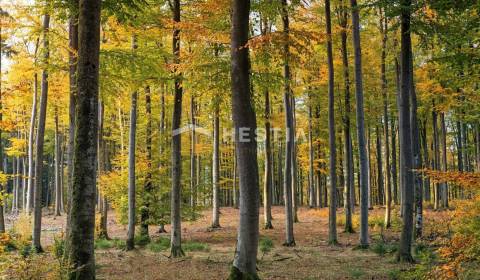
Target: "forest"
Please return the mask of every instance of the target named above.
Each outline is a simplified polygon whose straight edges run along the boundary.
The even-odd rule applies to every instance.
[[[0,279],[219,279],[242,280],[269,279],[480,279],[480,1],[474,0],[79,0],[0,0]]]

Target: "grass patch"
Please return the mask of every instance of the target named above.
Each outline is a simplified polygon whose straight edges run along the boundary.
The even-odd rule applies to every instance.
[[[184,251],[200,251],[207,252],[211,249],[210,248],[206,243],[197,242],[191,241],[193,242],[187,242],[182,246]]]
[[[147,249],[153,252],[159,252],[167,250],[170,246],[170,239],[164,237],[160,237],[159,239],[153,240],[146,246]]]
[[[270,238],[266,237],[264,237],[259,240],[259,248],[263,255],[270,252],[274,247],[274,243],[273,242]]]
[[[145,246],[151,242],[150,237],[148,235],[144,235],[137,234],[134,238],[134,244],[138,246]]]
[[[360,279],[363,275],[364,277],[365,273],[362,269],[353,267],[355,268],[349,268],[348,271],[349,276],[355,279]]]
[[[387,271],[387,275],[388,279],[395,280],[399,280],[401,276],[401,271],[398,269],[392,269]]]
[[[381,256],[383,256],[387,254],[391,254],[396,252],[398,249],[398,244],[394,243],[387,243],[382,240],[379,240],[370,245],[370,249],[375,253]]]
[[[110,249],[114,247],[114,242],[113,244],[112,240],[102,239],[96,239],[95,241],[94,248],[97,249],[103,250]]]

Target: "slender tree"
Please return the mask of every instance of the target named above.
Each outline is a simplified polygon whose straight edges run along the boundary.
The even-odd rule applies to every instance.
[[[128,228],[126,244],[126,249],[130,250],[134,249],[135,223],[136,225],[136,194],[135,161],[136,139],[137,115],[137,98],[138,94],[136,90],[134,90],[131,95],[130,122],[129,142],[128,151]],[[136,35],[132,35],[132,50],[134,53],[138,46],[137,43]]]
[[[219,107],[219,101],[217,97],[214,103],[214,123],[213,154],[213,189],[213,206],[212,221],[211,228],[220,228],[220,211],[219,207],[220,201],[219,193],[220,175],[220,147],[219,143],[220,137],[220,130]]]
[[[329,113],[328,112],[329,134],[330,166],[330,178],[329,223],[329,243],[334,244],[338,243],[336,225],[336,212],[337,202],[336,195],[337,197],[336,182],[337,177],[336,170],[336,150],[335,135],[334,90],[334,68],[333,61],[332,40],[331,21],[330,0],[325,0],[325,10],[327,42],[328,77]]]
[[[265,102],[265,110],[264,114],[265,122],[265,160],[264,190],[263,194],[264,204],[264,218],[265,222],[264,229],[273,229],[271,208],[272,204],[272,188],[273,170],[272,156],[270,124],[270,100],[269,91],[267,88],[264,92]]]
[[[447,137],[447,131],[445,121],[445,114],[443,111],[440,115],[440,120],[442,135],[442,140],[441,138],[442,144],[442,171],[446,172],[447,170],[447,145],[446,141]],[[442,201],[443,207],[448,208],[449,206],[448,185],[445,181],[443,184],[442,182]]]
[[[30,214],[33,204],[34,173],[35,172],[34,161],[34,141],[35,127],[37,112],[37,107],[38,85],[38,75],[36,70],[34,74],[33,89],[33,95],[31,115],[30,121],[28,141],[28,181],[26,202],[25,213]],[[34,64],[36,65],[38,61],[37,56],[39,45],[39,37],[36,42],[35,51],[35,59]]]
[[[33,247],[39,252],[43,251],[40,242],[42,211],[42,187],[43,161],[44,139],[47,104],[48,90],[48,71],[49,49],[49,41],[48,36],[50,21],[50,15],[46,12],[43,22],[43,54],[44,64],[42,74],[42,79],[40,103],[39,119],[37,133],[36,144],[35,171],[35,179],[34,198],[33,202],[34,210],[33,224],[32,243]]]
[[[150,86],[145,86],[145,95],[146,117],[147,118],[145,143],[146,143],[147,170],[145,178],[144,186],[145,194],[143,206],[141,212],[141,222],[140,235],[145,238],[149,238],[149,221],[151,209],[150,201],[153,194],[152,169],[152,123],[151,100],[151,91]]]
[[[60,216],[61,214],[61,202],[63,199],[61,196],[61,190],[62,186],[60,180],[60,164],[61,166],[60,159],[60,139],[58,123],[59,123],[58,116],[58,109],[59,108],[55,107],[55,113],[54,117],[55,125],[54,145],[55,143],[54,151],[55,163],[54,161],[55,191],[55,216]]]
[[[289,61],[289,28],[288,5],[286,0],[282,0],[282,14],[284,42],[284,104],[285,112],[286,142],[285,146],[284,189],[285,219],[285,228],[286,239],[283,245],[286,246],[295,246],[294,234],[293,231],[293,224],[294,220],[293,213],[292,178],[292,160],[294,144],[293,119],[293,115],[291,99],[291,89],[290,85],[291,81]]]
[[[382,87],[381,85],[383,104],[383,130],[385,146],[385,176],[386,180],[385,191],[385,227],[388,228],[391,226],[392,196],[391,184],[390,155],[389,128],[389,121],[388,100],[387,89],[386,66],[386,53],[388,37],[388,19],[383,9],[380,9],[380,29],[382,36],[382,43],[381,66],[381,77]]]
[[[231,19],[232,23],[231,32],[231,68],[232,90],[232,113],[235,132],[235,144],[240,191],[240,217],[235,255],[229,279],[258,279],[256,267],[259,232],[259,184],[257,154],[257,144],[254,134],[256,127],[256,117],[252,102],[252,94],[250,90],[250,66],[248,45],[250,4],[250,0],[233,0],[231,8]]]
[[[69,279],[95,280],[94,234],[95,218],[95,189],[96,185],[98,121],[99,63],[100,35],[100,22],[101,0],[80,0],[79,19],[79,43],[77,77],[77,100],[75,116],[74,156],[71,201],[69,216],[70,229],[68,233],[66,247],[69,263],[73,267],[69,275]]]
[[[364,111],[363,98],[363,85],[362,64],[362,60],[360,40],[360,29],[359,8],[356,0],[351,0],[353,37],[353,41],[355,60],[355,84],[356,102],[357,134],[357,139],[359,151],[359,160],[360,170],[359,169],[360,184],[360,245],[366,248],[369,244],[368,227],[368,211],[369,205],[368,200],[369,194],[369,165],[367,155],[367,148],[365,138]]]
[[[347,25],[348,17],[347,8],[342,0],[341,3],[341,10],[339,15],[340,19],[341,33],[340,31],[341,39],[341,48],[343,72],[345,95],[345,100],[344,126],[344,134],[345,156],[346,168],[345,191],[345,232],[353,233],[352,216],[355,199],[353,191],[354,187],[354,178],[353,155],[353,148],[351,132],[351,122],[350,117],[351,113],[350,92],[350,79],[348,55],[347,42]]]

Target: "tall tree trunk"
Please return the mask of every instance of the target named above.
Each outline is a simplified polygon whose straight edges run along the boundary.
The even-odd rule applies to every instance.
[[[291,161],[292,159],[291,173],[292,171],[292,201],[293,219],[294,223],[299,222],[298,215],[298,210],[299,196],[298,184],[297,161],[297,155],[296,132],[296,114],[295,97],[291,96],[290,100],[291,104],[292,116],[292,128],[291,132],[293,137],[292,152]]]
[[[42,182],[44,141],[44,139],[47,104],[48,90],[48,74],[49,46],[48,31],[49,33],[50,15],[45,13],[43,24],[43,32],[44,40],[43,44],[44,50],[44,63],[42,74],[42,82],[40,102],[39,120],[37,132],[36,145],[35,172],[35,184],[33,206],[34,204],[33,230],[32,237],[32,244],[35,249],[40,252],[43,251],[40,242],[42,210]]]
[[[149,237],[149,220],[151,211],[150,206],[153,188],[152,175],[152,123],[151,100],[151,91],[150,86],[145,86],[145,96],[146,116],[147,120],[146,129],[146,145],[147,167],[147,172],[145,177],[144,188],[145,192],[144,203],[143,207],[141,211],[141,224],[140,235],[147,238]]]
[[[240,189],[240,217],[235,255],[229,279],[258,279],[256,266],[259,232],[259,184],[257,154],[257,145],[254,135],[256,128],[256,119],[250,87],[250,72],[249,51],[248,47],[250,0],[232,0],[232,8],[231,46],[231,65],[233,121],[235,130],[237,164]],[[247,135],[249,141],[244,141],[239,132]]]
[[[447,170],[447,143],[446,139],[447,137],[447,133],[445,121],[445,113],[442,112],[440,115],[440,122],[442,134],[442,140],[441,138],[442,144],[442,171],[446,172]],[[446,182],[442,183],[442,201],[443,207],[448,208],[449,206],[448,189],[448,185]]]
[[[38,84],[38,74],[34,72],[34,87],[33,96],[31,117],[30,122],[28,144],[28,168],[29,166],[28,175],[27,197],[27,201],[25,211],[28,214],[30,214],[33,204],[33,199],[34,171],[35,170],[34,163],[34,142],[35,126],[37,111],[37,106]]]
[[[411,250],[412,245],[414,189],[413,159],[410,111],[410,100],[412,77],[412,66],[411,62],[412,50],[410,32],[411,6],[411,0],[401,0],[402,9],[401,14],[401,83],[399,117],[401,164],[401,168],[402,186],[403,223],[398,254],[398,260],[409,262],[413,261]]]
[[[376,143],[377,165],[377,181],[378,191],[377,196],[378,204],[380,205],[384,205],[384,187],[383,168],[382,149],[381,134],[381,130],[377,124],[376,127]]]
[[[295,246],[293,228],[294,216],[293,218],[292,183],[292,160],[294,140],[293,127],[293,114],[291,106],[291,89],[290,85],[291,81],[291,76],[289,62],[289,26],[288,5],[286,0],[282,0],[282,15],[284,43],[283,49],[284,61],[284,97],[285,119],[286,136],[285,143],[285,163],[283,188],[284,192],[285,214],[285,229],[286,239],[283,245],[286,246]]]
[[[415,237],[422,237],[423,225],[423,186],[422,173],[415,170],[421,170],[423,166],[422,161],[420,144],[420,140],[419,125],[417,114],[417,100],[414,80],[413,65],[413,55],[410,55],[410,91],[411,105],[410,116],[412,144],[413,161],[413,165],[414,185],[415,217]]]
[[[195,114],[195,99],[192,92],[190,107],[190,111],[191,125],[193,125],[193,129],[191,129],[190,153],[190,206],[192,209],[192,218],[195,219],[196,197],[195,198],[196,186],[195,173],[196,165],[196,153],[195,149],[196,143],[196,133],[195,129],[196,125]]]
[[[3,117],[2,111],[3,107],[2,96],[2,85],[1,87],[2,81],[2,62],[0,58],[0,122],[2,121]],[[0,203],[0,233],[4,233],[5,231],[4,207],[4,203]],[[2,137],[1,139],[2,131],[0,127],[0,172],[4,172],[5,171],[3,167],[3,152]],[[2,49],[2,26],[0,23],[0,55],[1,57]],[[4,190],[4,186],[0,184],[0,192]]]
[[[69,81],[70,85],[69,92],[69,127],[68,146],[67,151],[68,155],[67,162],[67,211],[69,211],[71,198],[73,174],[74,137],[75,133],[75,113],[77,93],[77,65],[78,57],[77,59],[78,47],[78,16],[79,0],[70,0],[72,7],[70,12],[70,16],[68,24],[69,32]],[[70,216],[67,216],[67,225],[69,224],[68,220]]]
[[[439,142],[438,121],[438,114],[435,107],[435,104],[433,104],[432,119],[433,125],[432,123],[433,131],[433,141],[434,163],[434,170],[440,170],[440,157]],[[435,183],[434,186],[434,208],[435,210],[439,209],[440,205],[440,196],[441,196],[439,183]]]
[[[80,0],[79,19],[79,39],[77,89],[75,120],[74,153],[73,171],[70,216],[70,223],[66,247],[69,263],[72,267],[69,279],[95,280],[94,234],[95,218],[95,199],[98,124],[99,60],[100,36],[100,22],[101,0]]]
[[[106,143],[104,139],[104,103],[101,101],[99,101],[98,114],[98,148],[98,177],[99,179],[107,169],[106,166],[108,161]],[[97,234],[97,238],[109,239],[107,227],[108,204],[106,196],[101,194],[99,189],[99,202],[101,207],[98,207],[101,209],[100,214],[100,222]]]
[[[314,173],[314,157],[313,136],[312,113],[312,102],[311,93],[309,93],[308,98],[309,96],[308,111],[308,130],[309,128],[308,136],[309,158],[309,208],[313,208],[317,206],[316,199],[316,193]]]
[[[264,229],[273,229],[271,208],[272,204],[272,181],[273,177],[272,170],[273,166],[272,159],[270,123],[270,102],[269,91],[267,88],[264,92],[265,102],[265,110],[264,114],[265,120],[265,131],[266,135],[265,140],[265,167],[264,190],[263,196],[264,202],[264,218],[265,222]]]
[[[126,244],[126,250],[130,250],[134,249],[135,223],[136,225],[136,183],[135,160],[136,138],[137,116],[137,96],[138,94],[136,90],[134,90],[131,95],[130,123],[129,139],[128,154],[128,228]],[[132,53],[137,49],[137,42],[136,35],[132,35]]]
[[[171,234],[171,257],[180,257],[184,255],[181,245],[181,214],[180,210],[181,204],[181,150],[181,134],[175,132],[181,126],[182,102],[183,89],[181,84],[182,76],[177,67],[174,71],[174,104],[172,120],[172,179],[171,202],[171,223],[172,227]],[[172,45],[175,65],[180,63],[180,30],[176,25],[173,32],[173,38]],[[175,24],[180,23],[180,0],[173,0],[173,20]]]
[[[337,177],[336,170],[336,151],[335,134],[334,91],[334,68],[333,61],[332,40],[331,21],[330,0],[325,0],[325,17],[326,23],[328,67],[328,88],[329,102],[328,108],[329,138],[330,162],[330,190],[329,213],[329,243],[334,244],[338,243],[337,239],[336,220],[336,181]]]
[[[219,107],[218,100],[220,99],[216,98],[214,106],[215,106],[214,113],[214,127],[213,150],[213,185],[213,211],[211,228],[220,228],[220,205],[219,207],[220,202],[219,191],[220,191],[219,186],[220,182],[220,145],[219,147],[220,132]]]
[[[54,164],[55,180],[55,216],[60,216],[61,214],[61,200],[63,199],[61,196],[61,192],[60,171],[61,173],[60,164],[60,144],[61,146],[60,140],[58,124],[58,109],[59,108],[55,107],[55,117],[54,115],[55,123],[55,137],[54,135],[55,143],[55,160]]]
[[[236,156],[235,146],[233,151],[234,157],[234,161],[233,172],[234,172],[233,176],[233,180],[234,198],[234,208],[238,209],[239,208],[240,200],[239,202],[240,198],[239,188],[237,185],[238,170],[237,165],[237,154]]]
[[[360,219],[361,217],[360,226],[360,245],[364,247],[369,246],[368,225],[368,192],[369,188],[368,167],[367,151],[366,147],[364,121],[363,89],[362,62],[360,39],[360,29],[359,8],[356,0],[351,0],[352,16],[353,40],[355,59],[355,74],[356,96],[356,106],[358,149],[359,147],[360,175]]]
[[[347,8],[342,0],[341,5],[343,10],[340,15],[341,37],[341,47],[342,57],[343,73],[345,93],[345,100],[344,131],[345,158],[346,166],[345,191],[345,232],[354,233],[352,219],[353,207],[355,200],[353,195],[354,181],[353,156],[353,151],[351,131],[351,125],[350,116],[351,112],[350,95],[350,81],[347,42],[347,25],[348,17]]]
[[[389,124],[388,98],[387,91],[386,64],[386,54],[388,35],[387,36],[388,28],[388,19],[385,11],[381,9],[380,29],[382,34],[382,43],[381,66],[382,93],[383,105],[383,130],[385,146],[385,175],[386,179],[385,192],[385,227],[390,229],[391,223],[392,199],[391,173],[390,160]]]

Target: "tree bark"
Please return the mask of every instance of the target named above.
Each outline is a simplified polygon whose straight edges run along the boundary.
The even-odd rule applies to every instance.
[[[193,219],[195,219],[196,197],[196,182],[195,177],[196,171],[195,173],[196,165],[196,153],[195,149],[196,143],[196,133],[195,129],[196,125],[195,114],[195,99],[192,92],[190,105],[190,109],[191,125],[194,127],[191,129],[190,154],[190,206],[192,209],[192,213]]]
[[[60,170],[60,140],[58,124],[59,120],[58,119],[58,109],[59,108],[55,107],[55,114],[54,118],[55,122],[55,134],[54,138],[55,146],[55,156],[54,154],[55,160],[54,164],[55,180],[55,216],[60,216],[61,214],[61,203],[62,199],[61,194]]]
[[[440,156],[439,143],[438,120],[438,114],[435,107],[435,104],[433,104],[432,116],[432,120],[433,124],[432,123],[433,131],[433,139],[434,161],[434,170],[440,170]],[[440,196],[441,196],[439,183],[435,183],[434,186],[434,209],[436,210],[440,208]]]
[[[442,135],[442,140],[441,138],[442,144],[442,171],[446,172],[447,170],[447,145],[446,141],[447,135],[447,131],[445,121],[445,113],[442,112],[440,115],[440,120]],[[442,201],[443,207],[448,208],[449,206],[448,189],[448,185],[445,181],[441,186],[442,196]]]
[[[107,169],[106,167],[108,159],[107,154],[107,150],[106,143],[104,139],[104,103],[101,101],[99,101],[98,114],[98,121],[99,119],[98,128],[98,163],[98,179],[102,176]],[[97,234],[97,238],[109,239],[107,225],[108,206],[108,202],[106,196],[101,194],[99,189],[99,199],[100,217],[100,221],[98,230]]]
[[[214,113],[214,127],[213,150],[213,160],[212,158],[213,164],[213,206],[212,221],[211,228],[220,228],[220,201],[219,197],[220,165],[220,147],[219,145],[220,133],[219,106],[218,101],[220,99],[216,98],[214,106],[215,106]]]
[[[368,193],[369,187],[367,151],[365,137],[364,116],[363,93],[362,58],[360,40],[360,29],[359,8],[356,0],[351,0],[352,16],[353,40],[355,59],[355,74],[356,96],[356,106],[358,149],[359,147],[360,175],[360,225],[360,245],[366,248],[369,244],[368,227]]]
[[[137,96],[138,94],[136,90],[134,90],[131,95],[130,123],[129,139],[128,154],[128,228],[126,244],[126,250],[133,250],[134,248],[135,227],[136,221],[136,175],[135,160],[136,138],[137,116]],[[134,53],[137,48],[137,42],[136,35],[132,35],[132,52]]]
[[[410,32],[411,6],[411,0],[402,0],[401,3],[402,8],[401,13],[401,89],[399,99],[400,103],[399,114],[400,147],[401,155],[401,168],[400,172],[402,179],[402,193],[403,215],[403,223],[398,254],[398,261],[412,262],[413,260],[411,252],[413,227],[414,178],[413,169],[412,132],[411,128],[410,111],[410,101],[412,70],[411,58],[412,54],[412,50]]]
[[[141,211],[141,222],[140,235],[147,238],[149,237],[149,231],[150,206],[153,188],[152,175],[152,123],[151,100],[151,91],[150,86],[145,86],[145,95],[146,117],[147,121],[146,128],[146,146],[147,168],[147,172],[145,178],[144,187],[145,195],[143,199],[144,200],[144,204]]]
[[[174,104],[172,120],[172,179],[171,202],[171,223],[172,227],[171,234],[171,257],[178,257],[185,256],[181,246],[181,213],[180,211],[181,203],[181,136],[179,133],[175,134],[175,131],[180,128],[182,111],[182,100],[183,90],[181,82],[182,76],[177,67],[174,71]],[[172,48],[173,48],[174,61],[175,65],[180,63],[180,29],[176,25],[173,32]],[[180,0],[173,0],[173,20],[175,24],[180,23]]]
[[[28,168],[29,166],[28,175],[27,197],[27,201],[25,211],[28,214],[30,214],[33,204],[33,196],[34,190],[33,192],[34,181],[34,173],[35,169],[34,165],[34,142],[35,126],[37,111],[37,106],[38,84],[38,74],[34,72],[34,87],[33,96],[31,117],[30,122],[28,144]]]
[[[272,171],[273,165],[272,160],[270,122],[270,102],[269,91],[267,88],[264,92],[265,102],[265,110],[264,114],[265,120],[265,131],[266,135],[265,140],[265,167],[264,190],[263,196],[264,202],[264,218],[265,222],[264,229],[273,229],[271,208],[272,204],[272,182],[273,176]]]
[[[4,202],[3,200],[1,204],[0,202],[0,233],[4,233],[5,231],[4,207]],[[3,107],[2,96],[2,85],[1,87],[2,81],[2,63],[0,58],[0,122],[2,121],[3,117],[2,111]],[[2,134],[2,130],[0,127],[0,172],[4,172],[3,163],[3,152],[2,137],[1,139]],[[2,45],[1,43],[2,39],[2,26],[0,23],[0,55],[2,52]],[[4,188],[4,186],[0,184],[0,192],[2,192]]]
[[[350,80],[348,56],[347,43],[347,26],[348,16],[347,9],[342,0],[341,4],[343,9],[340,15],[341,37],[341,47],[343,71],[345,97],[345,113],[343,123],[344,121],[344,139],[346,168],[345,189],[345,232],[353,233],[352,216],[355,199],[353,195],[354,181],[353,156],[353,151],[351,131],[351,123],[350,116],[351,112],[350,95]]]
[[[98,123],[99,62],[100,34],[100,22],[101,0],[80,0],[79,21],[79,43],[77,77],[77,100],[75,118],[74,154],[71,203],[69,214],[70,229],[68,233],[66,248],[69,258],[69,264],[73,266],[68,279],[95,280],[94,234],[95,218],[95,200],[96,174]]]
[[[284,96],[285,120],[286,136],[284,172],[285,172],[283,184],[285,209],[285,230],[286,238],[283,244],[285,246],[295,246],[295,243],[293,231],[293,225],[294,219],[293,215],[292,186],[292,160],[294,140],[293,125],[293,116],[291,98],[291,90],[290,85],[291,81],[289,61],[289,28],[288,5],[286,0],[282,0],[282,15],[284,42],[283,50],[284,60]]]
[[[69,132],[67,154],[68,152],[67,173],[68,174],[67,181],[68,182],[67,189],[67,201],[71,201],[70,200],[72,188],[73,165],[75,122],[75,113],[77,90],[77,65],[78,57],[77,59],[78,45],[78,10],[79,0],[71,0],[72,8],[70,15],[68,26],[69,30],[69,80],[70,84],[69,95]],[[67,210],[69,207],[69,202],[67,204]]]
[[[325,18],[326,22],[328,69],[328,91],[329,99],[328,106],[329,139],[330,161],[330,189],[329,212],[329,243],[334,244],[338,243],[337,237],[336,222],[336,181],[337,177],[336,170],[336,153],[335,132],[334,93],[334,68],[333,61],[332,40],[331,21],[330,0],[325,0]]]
[[[308,127],[309,131],[308,136],[309,158],[309,208],[313,208],[317,206],[316,199],[316,193],[314,173],[314,167],[313,163],[314,159],[313,136],[312,113],[312,100],[310,92],[308,96],[309,97],[308,110]]]
[[[33,247],[39,252],[43,252],[40,242],[42,211],[42,184],[44,137],[47,105],[48,89],[48,74],[49,46],[48,31],[49,33],[50,15],[45,13],[43,24],[43,32],[44,40],[43,44],[44,52],[44,63],[42,74],[42,82],[40,102],[39,120],[37,132],[36,145],[35,172],[35,179],[34,199],[33,201],[34,207],[32,242]]]
[[[249,51],[248,47],[250,0],[232,0],[231,53],[231,65],[233,121],[235,132],[237,163],[240,191],[240,217],[235,255],[229,279],[259,279],[257,275],[256,266],[259,231],[259,184],[257,154],[257,144],[254,135],[256,128],[256,119],[250,87],[250,72]]]

